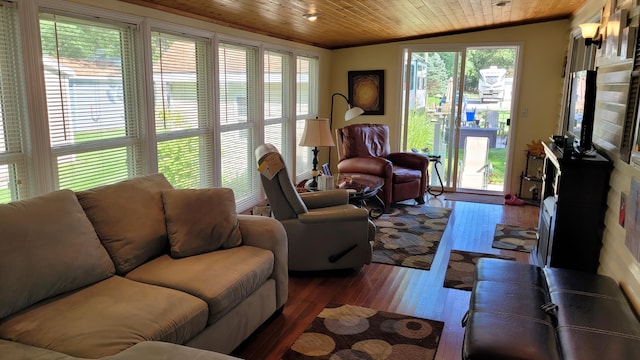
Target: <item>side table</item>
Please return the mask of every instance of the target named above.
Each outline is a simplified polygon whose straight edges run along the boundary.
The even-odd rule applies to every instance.
[[[384,184],[384,180],[379,177],[371,175],[354,173],[342,173],[338,176],[337,185],[337,189],[347,189],[349,192],[349,202],[360,207],[366,205],[367,201],[371,200],[375,201],[376,205],[369,210],[369,217],[374,218],[378,218],[384,213],[385,205],[384,203],[378,195],[378,193]]]

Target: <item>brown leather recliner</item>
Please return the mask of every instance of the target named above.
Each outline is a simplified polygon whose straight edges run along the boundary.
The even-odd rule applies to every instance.
[[[389,142],[389,129],[387,125],[377,124],[354,124],[336,130],[339,161],[337,165],[339,173],[361,173],[373,175],[383,178],[385,183],[379,195],[387,208],[395,202],[411,199],[415,199],[419,204],[423,204],[427,181],[427,169],[429,162],[427,157],[418,154],[406,152],[391,153]]]

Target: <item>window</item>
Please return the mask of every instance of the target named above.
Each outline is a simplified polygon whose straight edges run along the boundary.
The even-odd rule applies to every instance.
[[[255,140],[257,84],[256,77],[257,67],[256,63],[257,47],[226,43],[220,43],[218,48],[219,68],[220,151],[221,179],[221,186],[233,188],[237,204],[253,204],[258,198],[260,190],[254,158]]]
[[[24,139],[22,126],[25,122],[23,80],[20,76],[22,72],[22,62],[19,38],[17,12],[15,7],[11,4],[0,2],[0,25],[2,30],[0,34],[0,79],[0,204],[28,197],[28,190],[26,172],[26,157],[24,151]]]
[[[318,58],[294,55],[295,50],[218,35],[211,32],[130,13],[94,8],[90,5],[51,1],[37,2],[36,6],[20,6],[31,2],[0,0],[0,204],[21,199],[55,189],[83,190],[154,172],[163,172],[175,188],[200,188],[223,186],[233,189],[239,211],[244,211],[263,199],[254,154],[258,141],[272,143],[279,148],[295,172],[307,177],[312,163],[309,148],[297,146],[304,128],[304,118],[317,116]],[[40,33],[41,43],[21,42],[20,31]]]
[[[290,95],[290,61],[291,55],[279,52],[266,50],[264,56],[264,105],[265,127],[265,143],[270,143],[277,147],[286,159],[290,158],[286,155],[291,151],[288,145],[288,130]]]
[[[54,169],[57,181],[56,188],[65,188],[77,191],[129,178],[143,173],[140,128],[137,99],[141,98],[136,83],[133,28],[129,25],[103,22],[43,13],[40,17],[40,24],[51,151],[55,160]]]
[[[157,32],[152,32],[153,83],[155,108],[155,128],[157,136],[157,149],[158,171],[164,174],[172,185],[177,188],[203,188],[213,184],[212,180],[214,163],[213,158],[213,135],[211,110],[209,105],[211,97],[208,90],[208,75],[209,50],[208,41],[203,39],[194,39]]]
[[[298,56],[296,63],[296,134],[296,176],[299,177],[307,175],[311,169],[312,165],[312,156],[309,148],[297,145],[300,141],[304,130],[305,123],[304,119],[317,116],[317,112],[318,60],[310,57]]]

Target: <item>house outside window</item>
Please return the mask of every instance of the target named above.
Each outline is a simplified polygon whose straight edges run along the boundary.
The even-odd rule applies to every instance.
[[[50,144],[54,162],[53,169],[57,183],[55,188],[64,188],[78,191],[122,180],[143,174],[141,127],[139,113],[137,76],[135,63],[134,28],[128,24],[105,23],[79,18],[68,17],[50,13],[41,13],[40,18],[40,30],[42,45]]]

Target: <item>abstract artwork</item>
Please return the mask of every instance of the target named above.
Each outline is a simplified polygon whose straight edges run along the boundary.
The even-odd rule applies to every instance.
[[[352,105],[364,109],[364,115],[384,115],[384,70],[374,70],[372,71],[348,71],[349,98],[352,102]]]

